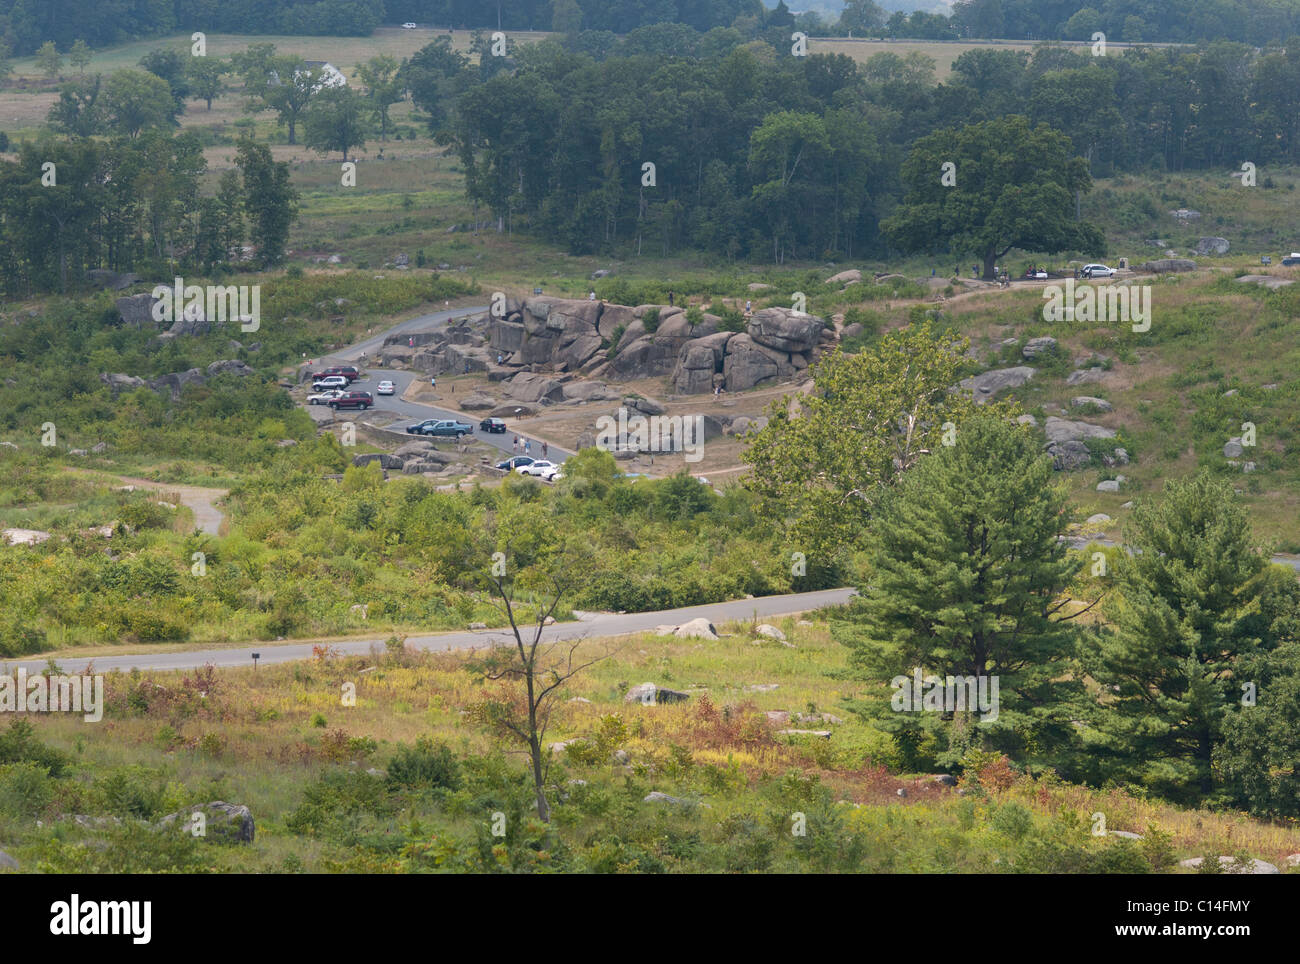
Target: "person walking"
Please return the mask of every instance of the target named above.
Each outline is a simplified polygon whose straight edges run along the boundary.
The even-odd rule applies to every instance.
[[[529,439],[525,438],[524,443],[524,451],[525,455],[530,455],[531,449],[531,443]]]
[[[512,451],[518,454],[519,446],[519,437],[515,435],[512,442]]]
[[[548,458],[548,443],[543,440],[541,450],[543,460]]]

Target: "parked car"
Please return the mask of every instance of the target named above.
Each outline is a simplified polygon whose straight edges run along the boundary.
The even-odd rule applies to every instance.
[[[348,392],[332,400],[327,403],[331,409],[354,408],[363,410],[372,407],[374,403],[373,398],[369,392]]]
[[[1081,275],[1086,278],[1111,277],[1116,274],[1116,270],[1103,264],[1087,264],[1081,270]]]
[[[402,29],[406,29],[408,30],[417,28],[416,24],[411,22],[407,22],[402,24]]]
[[[312,374],[313,380],[334,376],[341,376],[345,378],[350,382],[359,378],[360,374],[358,370],[355,366],[334,366]]]
[[[503,419],[489,417],[482,420],[479,425],[479,429],[484,432],[502,434],[506,432],[506,424]]]
[[[472,424],[451,420],[428,419],[421,422],[407,427],[407,433],[441,437],[454,437],[458,439],[473,432]]]
[[[520,467],[529,465],[535,460],[528,456],[515,456],[496,465],[496,468],[507,471],[514,471]]]
[[[527,465],[518,466],[515,470],[517,473],[537,477],[543,477],[548,473],[552,473],[558,471],[559,467],[554,463],[547,460],[536,460]]]
[[[378,383],[376,390],[376,394],[381,395],[391,395],[395,394],[395,384],[390,380],[383,380]]]
[[[1300,252],[1293,252],[1288,256],[1283,258],[1281,263],[1286,266],[1300,265]]]
[[[323,391],[329,389],[346,389],[350,383],[347,377],[340,375],[328,375],[315,380],[312,385],[314,391]]]
[[[551,469],[542,472],[540,477],[545,481],[553,483],[557,482],[563,478],[562,467],[557,465]]]
[[[308,404],[314,405],[321,404],[327,404],[331,401],[348,393],[343,389],[327,389],[323,391],[309,395],[307,399]]]

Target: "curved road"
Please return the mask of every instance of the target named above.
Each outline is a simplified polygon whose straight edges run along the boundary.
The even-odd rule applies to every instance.
[[[761,597],[655,612],[616,614],[588,614],[577,622],[557,623],[544,629],[544,641],[603,638],[649,631],[662,624],[676,625],[701,617],[717,622],[800,613],[846,602],[856,591],[847,587],[799,594]],[[289,643],[249,643],[246,647],[166,653],[150,653],[62,659],[54,658],[64,673],[81,674],[91,662],[96,672],[119,670],[159,671],[193,669],[209,664],[219,668],[252,666],[251,654],[258,651],[261,663],[280,663],[313,658],[314,641]],[[512,638],[508,630],[487,630],[452,632],[407,637],[406,644],[417,649],[443,651],[498,645]],[[328,643],[332,651],[348,655],[365,654],[384,645],[385,636]],[[34,660],[0,662],[0,675],[14,675],[21,666],[31,675],[46,670],[49,658]]]

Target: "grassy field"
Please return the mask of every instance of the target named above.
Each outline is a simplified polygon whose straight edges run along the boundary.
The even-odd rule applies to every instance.
[[[497,691],[471,671],[470,655],[402,653],[399,643],[362,658],[336,658],[324,646],[310,663],[217,674],[111,675],[102,723],[55,715],[34,720],[35,738],[66,755],[65,776],[34,778],[22,764],[0,767],[0,844],[27,870],[156,870],[171,867],[262,872],[565,869],[601,872],[808,870],[900,872],[1010,872],[1097,869],[1176,870],[1175,860],[1209,854],[1250,855],[1286,868],[1285,858],[1300,849],[1300,831],[1231,814],[1183,810],[1130,796],[1016,776],[993,759],[953,788],[922,774],[892,774],[886,738],[839,705],[855,684],[833,678],[845,666],[845,651],[830,640],[825,621],[778,620],[790,644],[758,636],[749,622],[724,625],[717,641],[641,635],[614,640],[612,654],[566,688],[545,741],[554,746],[548,783],[554,821],[548,831],[531,818],[518,753],[481,723],[481,708]],[[183,845],[144,832],[139,822],[217,799],[250,807],[258,832],[251,845],[182,838]],[[446,744],[459,762],[457,779],[413,784],[393,758],[422,736]],[[649,707],[622,699],[629,686],[647,680],[692,694],[686,702]],[[1100,813],[1108,829],[1142,833],[1141,843],[1092,835]],[[781,735],[786,728],[830,730],[830,737]],[[642,802],[654,790],[684,803]],[[505,838],[490,835],[494,818],[506,822]],[[587,649],[608,654],[610,642],[591,640]],[[808,826],[804,837],[792,832],[801,815]],[[355,706],[344,705],[349,683],[355,688]]]

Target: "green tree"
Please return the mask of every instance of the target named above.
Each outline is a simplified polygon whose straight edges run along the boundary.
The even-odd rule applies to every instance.
[[[84,40],[78,38],[71,48],[69,54],[69,60],[72,65],[77,68],[80,75],[84,75],[85,69],[91,62],[92,58],[91,50]]]
[[[583,11],[576,0],[554,0],[552,7],[552,15],[551,30],[557,33],[570,34],[576,34],[582,29],[583,17]]]
[[[40,46],[35,55],[35,65],[48,81],[52,81],[57,78],[62,68],[62,56],[58,51],[53,41],[47,41]]]
[[[1096,227],[1074,220],[1075,193],[1090,191],[1091,183],[1084,159],[1072,155],[1070,139],[1045,125],[1032,128],[1024,116],[1013,116],[934,133],[916,141],[901,171],[906,193],[898,213],[882,222],[881,229],[891,243],[903,251],[936,253],[951,251],[974,252],[982,259],[984,279],[993,280],[995,263],[1014,247],[1050,252],[1080,250],[1097,256],[1105,251],[1104,237]],[[945,173],[952,175],[952,184],[945,184]]]
[[[238,258],[239,254],[235,249],[242,245],[245,235],[244,207],[239,174],[235,169],[224,171],[219,180],[217,198],[220,212],[219,229],[219,240],[221,252],[219,260],[225,261]]]
[[[772,243],[774,264],[785,261],[785,242],[796,222],[805,218],[814,205],[818,182],[814,172],[831,154],[831,146],[823,119],[813,113],[782,111],[769,114],[753,132],[750,141],[749,168],[754,181],[753,198],[768,224]]]
[[[1052,463],[1029,430],[991,414],[964,420],[953,441],[920,460],[880,502],[867,533],[869,576],[850,619],[834,624],[836,638],[852,649],[852,663],[861,677],[874,685],[873,697],[859,707],[911,752],[925,746],[941,765],[953,765],[971,748],[1000,750],[1023,760],[1045,763],[1071,739],[1069,695],[1080,689],[1065,670],[1075,648],[1066,590],[1082,562],[1061,540],[1071,516],[1063,486],[1054,480]],[[895,705],[898,676],[911,682],[915,668],[925,676],[997,679],[997,705],[978,722],[971,711],[919,712],[920,705]]]
[[[1203,473],[1193,478],[1166,482],[1162,501],[1138,500],[1123,539],[1132,554],[1120,556],[1114,572],[1115,589],[1104,610],[1110,626],[1092,637],[1084,650],[1086,671],[1101,686],[1101,698],[1092,709],[1093,727],[1086,736],[1095,759],[1107,775],[1136,782],[1172,799],[1195,800],[1213,791],[1212,760],[1225,720],[1240,699],[1239,675],[1249,662],[1271,649],[1270,620],[1260,602],[1269,586],[1268,565],[1254,546],[1250,522],[1230,483]]]
[[[51,107],[47,119],[52,127],[73,137],[89,137],[102,132],[104,122],[102,106],[100,102],[101,78],[98,74],[89,80],[83,79],[62,85],[59,101]]]
[[[764,500],[770,517],[784,520],[791,549],[802,552],[810,569],[833,570],[845,552],[858,543],[881,491],[940,443],[946,421],[959,426],[974,406],[966,395],[949,391],[957,380],[964,344],[948,333],[936,338],[928,323],[917,323],[886,335],[872,350],[853,355],[837,352],[825,356],[814,369],[814,391],[798,400],[794,412],[785,400],[771,406],[768,426],[754,436],[742,458],[753,467],[742,483]]]
[[[885,12],[872,0],[847,0],[839,20],[841,28],[852,31],[860,36],[879,33],[883,28],[885,20]]]
[[[362,117],[362,96],[347,86],[326,88],[315,97],[310,108],[304,116],[305,145],[322,153],[334,150],[340,151],[346,163],[350,149],[365,146],[365,127]]]
[[[2,84],[12,72],[13,68],[11,57],[12,51],[8,44],[0,40],[0,84]]]
[[[184,112],[185,100],[190,96],[190,85],[189,62],[193,59],[187,51],[167,49],[154,49],[140,59],[139,64],[143,68],[166,82],[176,105],[176,113]]]
[[[366,88],[365,98],[379,123],[381,136],[381,141],[386,141],[389,124],[389,114],[391,105],[400,101],[403,96],[403,88],[398,79],[398,62],[390,56],[383,55],[374,57],[357,67],[357,74]]]
[[[200,57],[190,57],[187,66],[187,73],[190,95],[205,101],[207,110],[211,110],[213,100],[225,90],[223,75],[230,71],[229,64],[219,58],[206,56]]]
[[[288,144],[297,144],[296,135],[298,121],[311,101],[325,86],[325,75],[320,67],[308,67],[302,58],[292,55],[278,56],[270,57],[267,76],[252,91],[263,108],[273,110],[278,114],[278,122],[288,127]],[[249,68],[255,71],[261,69],[259,65]]]
[[[449,38],[443,36],[422,48],[400,67],[398,77],[399,86],[410,91],[412,103],[428,114],[430,131],[436,135],[446,126],[458,96],[468,87],[470,80],[469,62],[467,57],[453,49]]]
[[[250,220],[252,241],[256,245],[261,263],[267,266],[279,265],[283,260],[290,226],[297,213],[297,192],[290,186],[288,163],[273,161],[269,148],[246,138],[239,142],[236,158],[244,182],[244,208]]]
[[[129,69],[115,71],[108,79],[102,97],[104,109],[109,123],[117,132],[130,138],[135,138],[146,129],[168,125],[174,120],[176,105],[167,82],[152,73]]]

